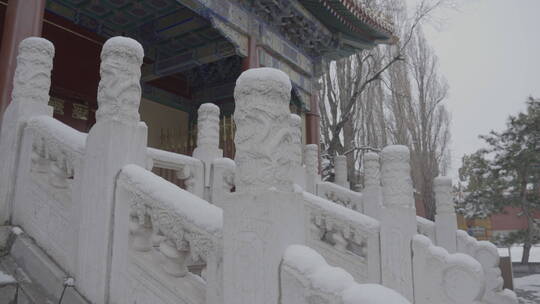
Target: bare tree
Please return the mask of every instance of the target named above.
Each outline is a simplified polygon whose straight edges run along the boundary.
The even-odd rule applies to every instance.
[[[323,70],[327,71],[321,78],[320,83],[321,89],[319,93],[321,120],[321,128],[323,156],[329,160],[323,168],[323,173],[331,177],[332,159],[339,154],[346,154],[349,171],[348,176],[353,188],[359,181],[357,170],[364,150],[377,149],[391,142],[409,144],[410,137],[406,124],[407,114],[395,116],[401,121],[388,121],[385,99],[396,101],[399,93],[404,98],[410,98],[407,67],[402,64],[406,59],[408,46],[413,39],[421,22],[428,20],[435,9],[447,4],[449,0],[420,0],[411,18],[407,18],[407,8],[402,0],[391,1],[369,1],[367,5],[375,5],[393,16],[399,40],[395,45],[366,50],[337,61],[323,63]],[[400,102],[389,103],[396,108],[390,110],[394,114],[407,110]],[[383,83],[385,74],[395,75],[387,78],[391,84]],[[395,66],[400,66],[395,70],[391,70]],[[390,141],[389,134],[394,139]],[[397,82],[402,82],[399,86]]]
[[[448,86],[444,78],[439,75],[438,68],[438,61],[432,49],[428,46],[420,28],[415,31],[407,51],[407,66],[410,79],[410,96],[405,96],[404,101],[406,125],[409,136],[409,145],[411,149],[411,155],[413,182],[419,198],[424,205],[425,213],[428,218],[433,219],[435,214],[433,190],[433,178],[446,170],[448,166],[450,134],[450,119],[449,114],[442,102],[448,97]]]

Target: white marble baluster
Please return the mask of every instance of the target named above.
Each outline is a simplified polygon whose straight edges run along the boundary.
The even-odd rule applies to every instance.
[[[396,145],[385,147],[382,152],[382,161],[381,172],[383,203],[381,222],[381,246],[382,284],[393,289],[413,301],[413,288],[411,242],[417,230],[416,223],[416,212],[414,204],[413,188],[410,173],[410,155],[408,147]]]
[[[339,185],[348,189],[349,189],[349,187],[347,177],[348,174],[347,169],[347,159],[345,155],[339,155],[335,157],[334,172],[335,170],[335,183]]]
[[[138,111],[142,93],[140,81],[143,49],[139,43],[132,39],[124,37],[113,37],[105,43],[101,52],[100,81],[98,88],[98,109],[96,113],[96,122],[88,134],[82,168],[80,184],[84,185],[74,197],[80,207],[78,211],[80,222],[77,266],[78,290],[90,301],[96,303],[106,303],[109,292],[109,270],[110,266],[114,199],[116,179],[121,169],[127,164],[134,164],[144,167],[147,163],[146,158],[147,126],[140,119]]]
[[[20,144],[24,125],[32,116],[45,115],[52,116],[53,110],[48,104],[51,79],[51,70],[53,66],[53,59],[55,51],[52,43],[43,38],[31,37],[23,40],[19,45],[16,68],[13,81],[13,90],[11,96],[11,101],[4,113],[0,128],[0,225],[6,223],[12,214],[12,202],[14,194],[17,170],[19,165],[19,158],[22,153]],[[31,161],[29,158],[21,161]]]
[[[382,197],[380,175],[380,168],[379,155],[375,153],[371,152],[364,155],[365,188],[363,192],[363,205],[365,214],[376,219],[381,219]]]
[[[304,147],[304,159],[306,179],[306,186],[305,190],[310,193],[316,194],[316,185],[318,181],[319,183],[320,178],[318,172],[319,165],[318,152],[318,146],[314,144],[309,144]]]
[[[457,218],[452,198],[452,182],[450,178],[442,177],[437,177],[434,181],[434,188],[436,204],[436,214],[435,218],[436,232],[436,237],[437,245],[446,249],[449,253],[453,253],[457,252],[456,244]]]

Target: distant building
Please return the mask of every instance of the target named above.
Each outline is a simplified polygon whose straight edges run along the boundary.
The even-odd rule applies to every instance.
[[[516,207],[505,207],[502,213],[493,214],[486,218],[466,219],[462,215],[458,215],[458,227],[461,229],[472,233],[472,235],[478,239],[485,240],[490,240],[502,236],[507,236],[509,233],[527,229],[528,225],[526,218],[521,215],[521,209]],[[535,218],[540,219],[540,212],[535,212]]]

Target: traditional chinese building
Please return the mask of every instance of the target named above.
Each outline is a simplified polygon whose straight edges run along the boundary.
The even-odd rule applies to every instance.
[[[0,66],[2,71],[8,71],[0,76],[0,111],[9,104],[17,45],[22,39],[29,36],[41,36],[53,42],[56,50],[52,80],[50,105],[54,106],[54,117],[78,130],[87,132],[95,121],[96,95],[99,78],[99,54],[106,39],[120,35],[134,38],[144,46],[145,56],[142,70],[143,98],[141,105],[141,117],[149,125],[149,146],[190,155],[195,145],[195,129],[197,110],[201,103],[212,102],[220,107],[220,144],[225,156],[232,157],[234,150],[232,139],[234,131],[231,115],[234,109],[233,90],[236,79],[246,69],[258,67],[274,67],[286,72],[293,82],[291,110],[301,116],[303,133],[307,144],[319,142],[319,126],[315,82],[323,57],[339,58],[381,43],[390,43],[393,39],[391,23],[358,0],[106,0],[2,0],[0,4],[2,31]]]
[[[81,132],[52,117],[54,108],[49,106],[55,45],[42,37],[25,38],[19,45],[12,98],[2,119],[0,138],[0,303],[24,303],[119,304],[149,303],[224,304],[390,303],[394,304],[519,303],[515,294],[500,284],[499,254],[494,244],[479,241],[458,229],[449,178],[437,177],[433,182],[437,204],[435,222],[416,216],[409,149],[400,145],[387,146],[379,153],[365,154],[366,187],[361,194],[336,183],[323,181],[318,171],[318,145],[302,145],[302,132],[308,133],[313,114],[306,114],[303,94],[315,100],[283,71],[266,67],[243,71],[234,86],[235,160],[223,158],[219,150],[220,116],[227,116],[227,102],[217,98],[226,93],[210,86],[195,91],[185,71],[188,96],[219,96],[197,108],[197,144],[192,157],[148,147],[148,128],[141,120],[141,111],[152,129],[152,123],[165,123],[172,106],[153,112],[140,105],[146,80],[141,80],[141,64],[152,67],[143,75],[155,75],[155,69],[173,67],[177,61],[150,61],[144,57],[144,47],[131,37],[115,36],[107,40],[101,49],[96,121],[88,133]],[[247,40],[248,59],[237,59],[241,69],[252,60],[249,50],[257,49],[259,65],[269,53],[262,46],[252,45],[253,37]],[[173,170],[184,183],[181,188],[150,171],[157,168]],[[342,157],[336,168],[336,181],[342,184],[348,170]],[[204,69],[207,75],[224,73],[225,68],[214,62],[215,69],[198,66],[188,71]],[[66,97],[56,97],[51,104],[63,104],[64,115],[57,110],[57,117],[66,119]],[[74,116],[91,118],[91,107],[87,105]],[[74,83],[88,71],[69,70]],[[188,128],[193,114],[186,110]],[[285,67],[285,60],[269,63]],[[307,118],[291,114],[291,107]],[[146,97],[142,103],[159,105]],[[173,123],[185,123],[172,117]]]

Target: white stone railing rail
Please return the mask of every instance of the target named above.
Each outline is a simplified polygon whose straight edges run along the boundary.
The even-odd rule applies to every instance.
[[[281,266],[281,291],[283,304],[309,304],[313,303],[326,304],[343,304],[376,303],[406,304],[410,302],[394,291],[386,288],[380,285],[370,284],[358,284],[351,275],[341,268],[329,266],[324,258],[311,248],[299,245],[291,245],[286,249]]]
[[[217,206],[221,206],[222,201],[226,195],[230,194],[235,186],[234,179],[235,171],[236,167],[235,163],[232,159],[226,158],[218,158],[213,160],[211,164],[210,179],[210,194],[209,201]]]
[[[170,289],[174,291],[169,295],[165,293],[154,298],[148,295],[148,291],[140,290],[130,295],[115,294],[115,297],[128,296],[121,303],[158,303],[158,300],[171,299],[187,303],[205,303],[204,298],[219,290],[221,279],[219,278],[217,261],[221,255],[222,229],[222,210],[216,207],[139,166],[127,165],[122,169],[117,182],[117,196],[115,220],[113,257],[112,288],[118,288],[122,290],[135,291],[141,283],[153,276],[157,277],[162,290]],[[189,264],[204,264],[199,279],[188,268]]]
[[[205,171],[203,162],[195,158],[189,156],[153,148],[147,148],[147,153],[148,161],[147,168],[151,170],[153,168],[159,168],[171,170],[175,172],[177,178],[184,181],[185,186],[187,190],[201,198],[203,198],[204,192],[204,187]]]
[[[380,158],[378,154],[373,152],[369,152],[364,155],[363,163],[364,171],[364,187],[362,195],[363,195],[363,206],[364,214],[376,219],[381,220],[382,197],[382,193],[380,175]]]
[[[75,168],[80,166],[80,163],[83,157],[87,134],[78,131],[64,124],[49,116],[38,116],[30,119],[27,123],[26,130],[33,133],[32,154],[32,171],[50,174],[50,183],[54,186],[60,188],[64,188],[68,186],[67,179],[73,179]]]
[[[414,291],[415,304],[452,304],[456,303],[465,304],[480,304],[484,293],[485,281],[482,266],[474,259],[467,255],[461,254],[449,254],[446,250],[441,247],[436,247],[427,237],[420,235],[416,235],[412,239]]]
[[[308,232],[307,244],[322,254],[331,264],[348,270],[359,283],[380,283],[380,255],[379,222],[362,214],[303,191],[303,197],[305,201],[306,216]]]
[[[353,191],[346,188],[337,184],[329,182],[318,182],[316,186],[317,195],[344,207],[363,213],[363,209],[362,194],[358,192]]]
[[[319,147],[315,144],[304,145],[303,157],[303,161],[305,173],[305,190],[310,193],[316,194],[316,184],[320,181],[319,170],[319,158],[318,151]]]
[[[434,243],[436,243],[436,229],[435,222],[420,216],[416,216],[417,224],[417,231],[418,233],[427,237]]]
[[[22,135],[20,160],[17,170],[13,201],[12,224],[20,226],[64,269],[71,273],[75,273],[76,266],[77,230],[77,225],[79,202],[75,199],[77,192],[80,187],[81,165],[84,154],[87,135],[76,130],[46,115],[39,115],[31,118],[27,121]]]
[[[347,160],[346,156],[344,155],[337,155],[334,159],[334,183],[341,186],[345,188],[349,188],[349,183],[347,177],[348,177]]]
[[[489,304],[494,304],[498,303],[503,304],[517,304],[518,302],[516,295],[513,291],[503,288],[504,281],[501,275],[501,271],[499,267],[500,257],[497,248],[493,243],[486,241],[478,241],[473,237],[469,236],[464,230],[457,230],[457,251],[468,255],[476,259],[481,264],[485,274],[486,284],[485,294],[483,296],[483,302]]]

